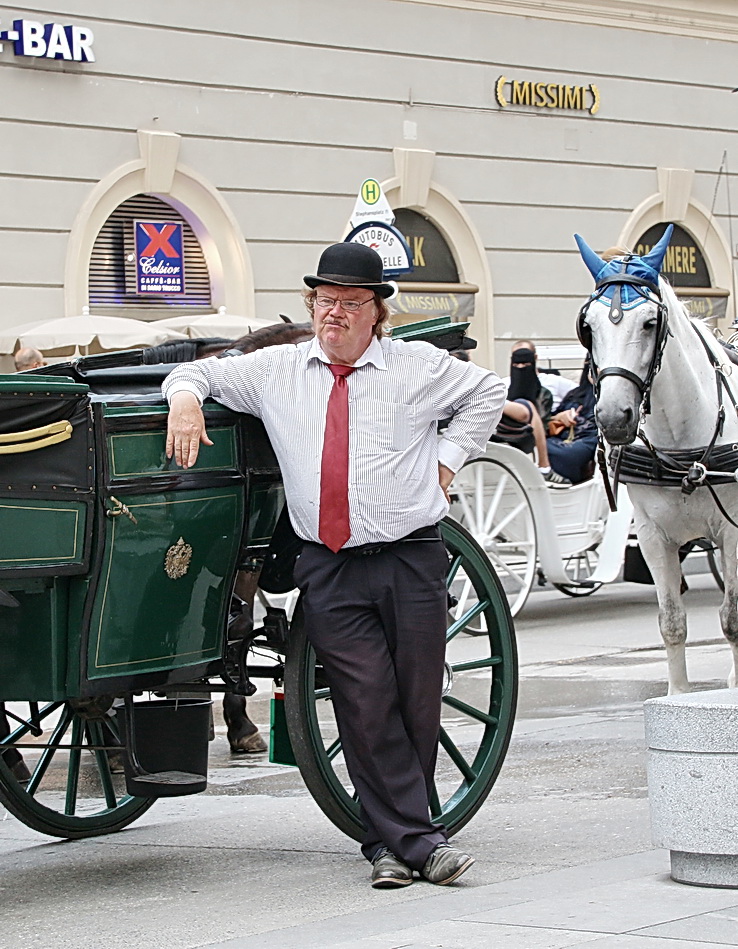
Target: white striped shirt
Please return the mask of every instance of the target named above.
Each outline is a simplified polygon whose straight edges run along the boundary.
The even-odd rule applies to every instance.
[[[456,472],[467,458],[481,454],[500,417],[506,389],[495,373],[456,359],[428,343],[374,338],[348,378],[349,402],[349,495],[351,536],[345,547],[395,540],[419,528],[438,522],[449,510],[438,480],[438,461]],[[317,339],[296,345],[271,346],[247,355],[203,360],[179,365],[164,382],[163,393],[169,400],[176,391],[191,391],[201,400],[209,396],[233,410],[261,417],[281,468],[288,507],[295,531],[303,539],[317,542],[321,460],[327,403],[334,379]],[[437,435],[437,421],[451,419],[440,440]]]

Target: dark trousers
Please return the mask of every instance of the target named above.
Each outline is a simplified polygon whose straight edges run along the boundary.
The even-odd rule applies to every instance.
[[[439,736],[447,611],[445,577],[449,559],[441,540],[404,542],[370,556],[355,556],[342,552],[335,554],[322,545],[306,544],[295,569],[295,579],[301,590],[307,633],[330,684],[334,709],[349,774],[359,797],[366,833],[361,847],[369,861],[384,845],[412,868],[420,869],[433,849],[447,840],[444,828],[430,822],[429,797],[435,766]]]
[[[557,436],[547,438],[547,446],[551,467],[559,474],[570,479],[575,484],[583,480],[585,467],[595,456],[597,445],[597,435],[596,431],[570,442]]]

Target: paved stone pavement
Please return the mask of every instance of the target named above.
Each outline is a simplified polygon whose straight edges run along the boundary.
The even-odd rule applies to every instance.
[[[456,841],[476,854],[478,863],[451,888],[434,887],[421,881],[402,891],[371,891],[366,864],[353,844],[328,823],[307,794],[296,770],[268,764],[262,756],[238,760],[229,757],[221,723],[211,753],[210,788],[201,796],[160,802],[123,834],[72,842],[49,842],[0,812],[0,949],[159,949],[422,949],[564,949],[581,945],[601,949],[715,949],[738,944],[738,890],[683,886],[670,880],[668,854],[651,846],[643,737],[642,700],[665,692],[664,654],[657,635],[652,588],[615,583],[587,599],[570,600],[551,590],[535,594],[517,622],[521,667],[520,705],[513,741],[502,774],[489,800]],[[722,688],[729,668],[728,650],[719,633],[716,611],[719,597],[709,576],[691,576],[689,672],[698,688]],[[257,721],[265,721],[266,701],[252,704]]]

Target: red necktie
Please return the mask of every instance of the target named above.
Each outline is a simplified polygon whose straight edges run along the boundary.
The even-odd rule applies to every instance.
[[[318,535],[321,541],[334,552],[338,552],[350,537],[348,490],[349,447],[348,416],[348,388],[346,377],[354,371],[355,367],[327,364],[335,379],[327,405],[324,441],[321,464],[320,502]]]

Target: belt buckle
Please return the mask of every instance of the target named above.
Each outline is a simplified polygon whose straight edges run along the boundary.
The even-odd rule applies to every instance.
[[[375,554],[379,553],[383,551],[387,545],[382,543],[381,544],[371,545],[363,548],[360,552],[360,556],[371,556]]]

